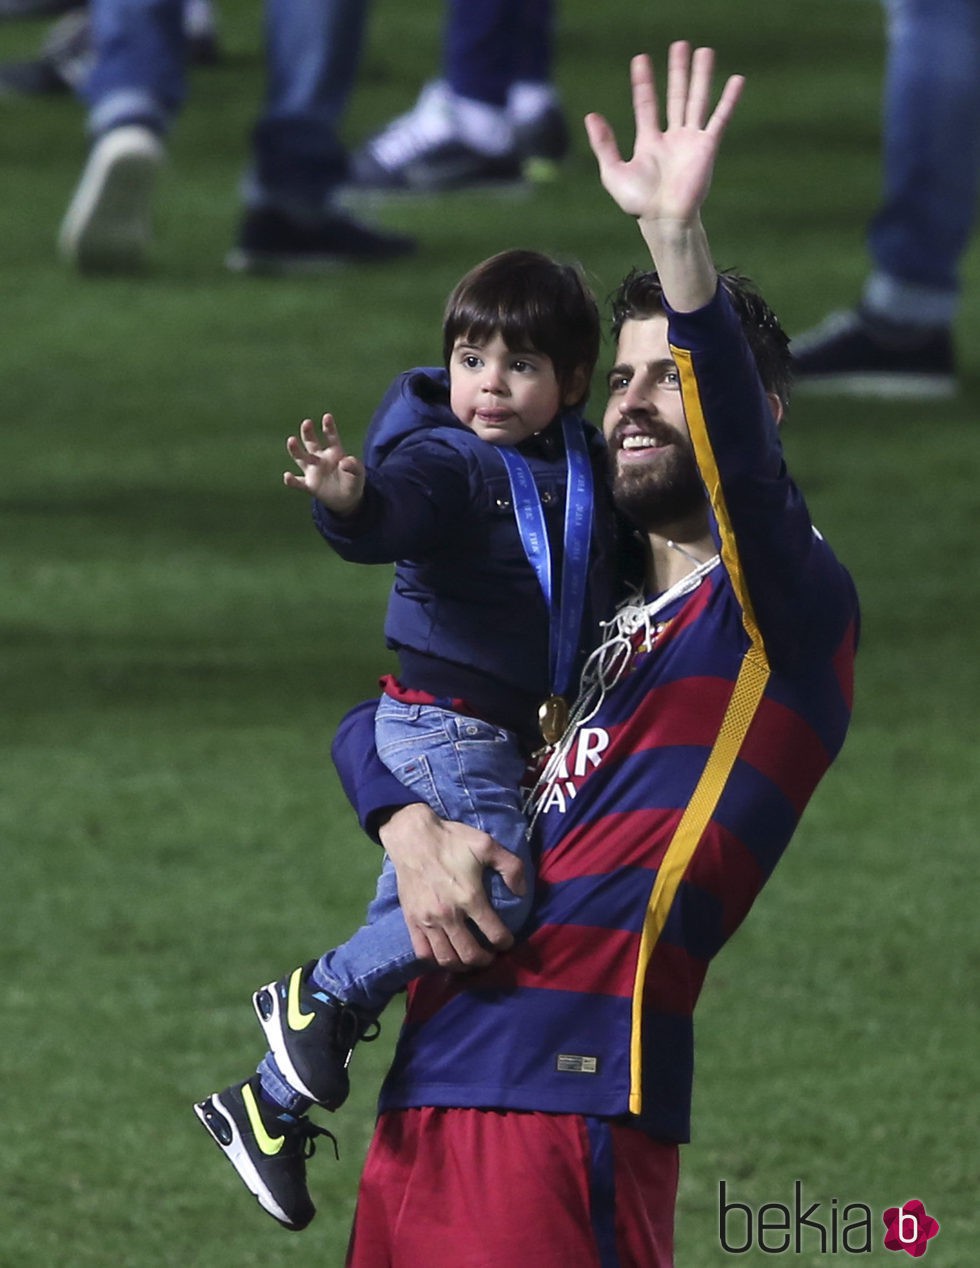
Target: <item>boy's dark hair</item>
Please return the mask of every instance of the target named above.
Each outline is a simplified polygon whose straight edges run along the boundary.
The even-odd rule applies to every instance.
[[[740,320],[765,389],[776,394],[785,407],[788,403],[792,379],[788,338],[775,314],[750,280],[734,270],[723,270],[719,275],[721,284],[729,296]],[[613,337],[617,338],[626,319],[643,319],[664,313],[663,290],[657,272],[634,269],[623,281],[611,300]]]
[[[551,359],[563,395],[573,387],[575,372],[582,368],[586,375],[580,398],[572,403],[579,406],[587,397],[589,384],[599,353],[601,332],[598,305],[580,270],[574,265],[563,265],[536,251],[514,249],[496,254],[470,270],[457,284],[446,303],[443,326],[443,353],[448,367],[456,340],[469,337],[480,344],[498,334],[513,351],[539,351]]]

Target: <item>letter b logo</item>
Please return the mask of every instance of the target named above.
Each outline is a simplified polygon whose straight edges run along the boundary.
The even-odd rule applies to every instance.
[[[882,1217],[886,1230],[884,1245],[889,1251],[903,1251],[916,1259],[926,1253],[928,1242],[938,1234],[941,1225],[931,1217],[920,1200],[912,1198],[901,1206],[887,1209]]]

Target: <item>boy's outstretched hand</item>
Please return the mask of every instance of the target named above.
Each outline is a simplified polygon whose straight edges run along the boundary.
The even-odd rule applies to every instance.
[[[285,486],[310,493],[334,513],[341,516],[353,514],[357,510],[363,496],[365,481],[364,466],[358,458],[345,452],[333,416],[328,413],[323,416],[320,436],[312,420],[306,418],[301,425],[299,437],[290,436],[285,445],[301,474],[283,472]]]

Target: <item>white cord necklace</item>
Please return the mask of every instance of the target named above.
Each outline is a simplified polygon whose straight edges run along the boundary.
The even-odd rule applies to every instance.
[[[717,554],[706,561],[698,563],[692,571],[652,601],[643,601],[640,595],[626,601],[611,619],[601,625],[608,633],[600,645],[591,653],[582,670],[579,693],[570,711],[568,724],[562,736],[554,746],[538,778],[525,798],[525,810],[530,813],[528,832],[532,830],[542,809],[565,767],[565,760],[573,744],[578,728],[595,716],[612,687],[620,681],[631,662],[636,649],[635,638],[638,631],[644,631],[640,646],[650,648],[655,635],[655,617],[676,600],[697,588],[704,577],[721,562]],[[691,558],[688,552],[669,541],[670,546]]]

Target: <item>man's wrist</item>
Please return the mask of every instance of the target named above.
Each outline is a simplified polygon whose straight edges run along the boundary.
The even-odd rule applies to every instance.
[[[386,849],[389,843],[393,844],[405,829],[411,831],[413,826],[417,829],[430,822],[435,817],[429,806],[423,802],[408,802],[397,805],[388,806],[373,812],[371,821],[375,836]]]
[[[704,229],[699,217],[693,220],[672,218],[645,219],[641,216],[637,222],[658,274],[666,301],[677,312],[691,312],[705,306],[713,297],[717,284],[717,275]]]

